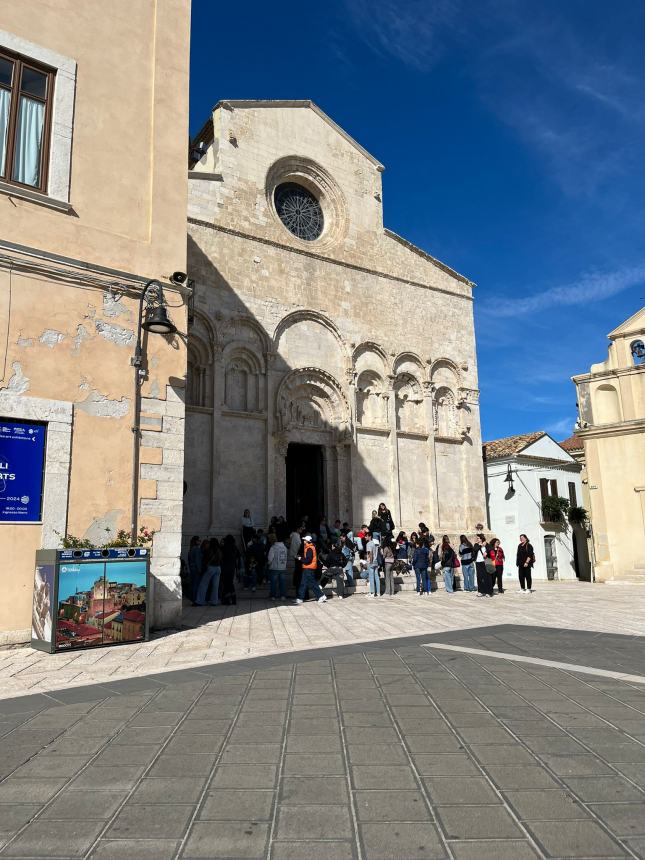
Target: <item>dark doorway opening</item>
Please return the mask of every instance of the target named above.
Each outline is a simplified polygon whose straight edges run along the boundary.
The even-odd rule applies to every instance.
[[[288,522],[295,525],[300,523],[305,515],[309,516],[309,521],[312,526],[317,523],[324,513],[324,470],[323,451],[321,446],[304,444],[290,443],[287,450],[286,467],[286,484],[287,518]]]

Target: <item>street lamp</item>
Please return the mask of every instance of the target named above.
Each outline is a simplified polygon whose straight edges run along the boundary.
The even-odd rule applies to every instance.
[[[137,539],[138,512],[139,458],[141,395],[141,386],[147,373],[142,366],[142,330],[155,334],[170,335],[177,333],[177,328],[169,318],[163,292],[163,285],[154,278],[145,284],[139,300],[137,334],[135,353],[131,360],[131,364],[134,368],[134,417],[132,429],[133,433],[133,457],[131,519],[131,544],[135,547]]]

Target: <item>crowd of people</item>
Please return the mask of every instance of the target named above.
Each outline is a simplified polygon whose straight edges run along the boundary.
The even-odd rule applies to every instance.
[[[221,541],[214,538],[202,540],[197,535],[191,539],[184,580],[184,593],[196,606],[237,604],[237,588],[253,592],[267,582],[271,601],[286,601],[289,587],[293,588],[296,605],[311,597],[323,604],[327,599],[325,589],[329,586],[339,599],[345,599],[357,576],[368,580],[368,597],[395,597],[397,577],[414,576],[418,596],[429,596],[437,586],[432,583],[441,578],[446,593],[472,592],[482,599],[504,594],[505,553],[498,538],[487,539],[481,530],[471,538],[463,534],[454,548],[447,534],[437,541],[423,522],[409,536],[402,530],[397,532],[391,512],[385,503],[381,503],[369,522],[355,531],[348,523],[336,519],[332,526],[324,516],[314,524],[306,517],[292,529],[283,516],[273,517],[266,532],[255,525],[250,509],[244,511],[241,520],[240,544],[231,533]],[[521,594],[532,594],[532,571],[535,561],[534,550],[527,536],[522,533],[516,553],[516,563]]]

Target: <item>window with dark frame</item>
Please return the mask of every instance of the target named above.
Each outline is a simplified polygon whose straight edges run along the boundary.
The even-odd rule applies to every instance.
[[[46,188],[49,158],[50,130],[55,72],[26,58],[0,50],[0,179],[14,185],[44,192]]]
[[[549,484],[548,479],[544,478],[540,478],[540,493],[542,502],[549,497]]]
[[[553,479],[551,479],[549,483],[550,483],[550,495],[553,497],[557,497],[558,493],[557,480]]]
[[[576,487],[574,482],[568,482],[569,500],[571,507],[577,507],[577,502]]]

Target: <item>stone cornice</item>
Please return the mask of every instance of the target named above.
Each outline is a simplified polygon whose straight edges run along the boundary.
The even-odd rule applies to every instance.
[[[576,430],[576,434],[583,440],[608,437],[618,437],[624,435],[629,435],[645,432],[645,419],[638,419],[636,420],[603,425],[595,425]]]
[[[269,239],[189,217],[188,223],[200,227],[212,230],[243,239],[278,248],[281,250],[307,257],[326,263],[392,281],[429,290],[467,301],[472,303],[473,297],[442,288],[404,278],[377,270],[344,261],[278,242]]]
[[[626,376],[641,372],[645,372],[645,364],[643,365],[636,365],[625,368],[607,369],[602,371],[592,372],[572,376],[571,380],[576,384],[584,382],[598,381],[605,379]]]

